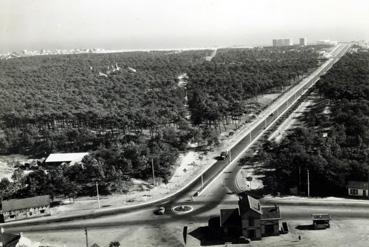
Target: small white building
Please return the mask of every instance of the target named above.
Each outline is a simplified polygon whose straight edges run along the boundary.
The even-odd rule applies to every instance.
[[[85,156],[89,155],[89,153],[87,152],[81,152],[77,153],[54,153],[49,155],[45,161],[45,165],[49,167],[55,167],[62,164],[73,165],[82,161]]]
[[[368,197],[368,182],[358,181],[348,181],[347,185],[348,193],[349,196],[358,197]]]

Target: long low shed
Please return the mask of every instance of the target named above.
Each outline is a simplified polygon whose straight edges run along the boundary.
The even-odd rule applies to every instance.
[[[21,199],[17,199],[5,200],[2,201],[2,212],[5,222],[43,216],[50,215],[50,204],[51,200],[49,195],[42,195],[44,196],[39,196]]]

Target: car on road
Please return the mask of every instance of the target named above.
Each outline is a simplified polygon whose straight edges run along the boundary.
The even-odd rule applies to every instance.
[[[154,214],[159,215],[164,215],[166,210],[165,209],[165,208],[161,206],[162,207],[160,207],[154,211]]]
[[[223,151],[223,153],[222,151],[219,157],[222,161],[223,160],[227,158],[228,156],[228,152],[227,151]]]

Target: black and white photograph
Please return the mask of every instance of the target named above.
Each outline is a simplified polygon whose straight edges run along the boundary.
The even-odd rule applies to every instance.
[[[369,1],[361,0],[0,0],[0,247],[261,247],[268,246],[369,247]]]

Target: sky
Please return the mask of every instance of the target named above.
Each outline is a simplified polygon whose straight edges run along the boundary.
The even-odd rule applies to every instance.
[[[299,37],[305,37],[310,41],[325,39],[345,41],[358,40],[369,40],[369,0],[204,0],[45,0],[0,0],[0,52],[42,49],[97,48],[114,49],[160,49],[214,47],[270,45],[273,38],[291,38],[296,42]]]

